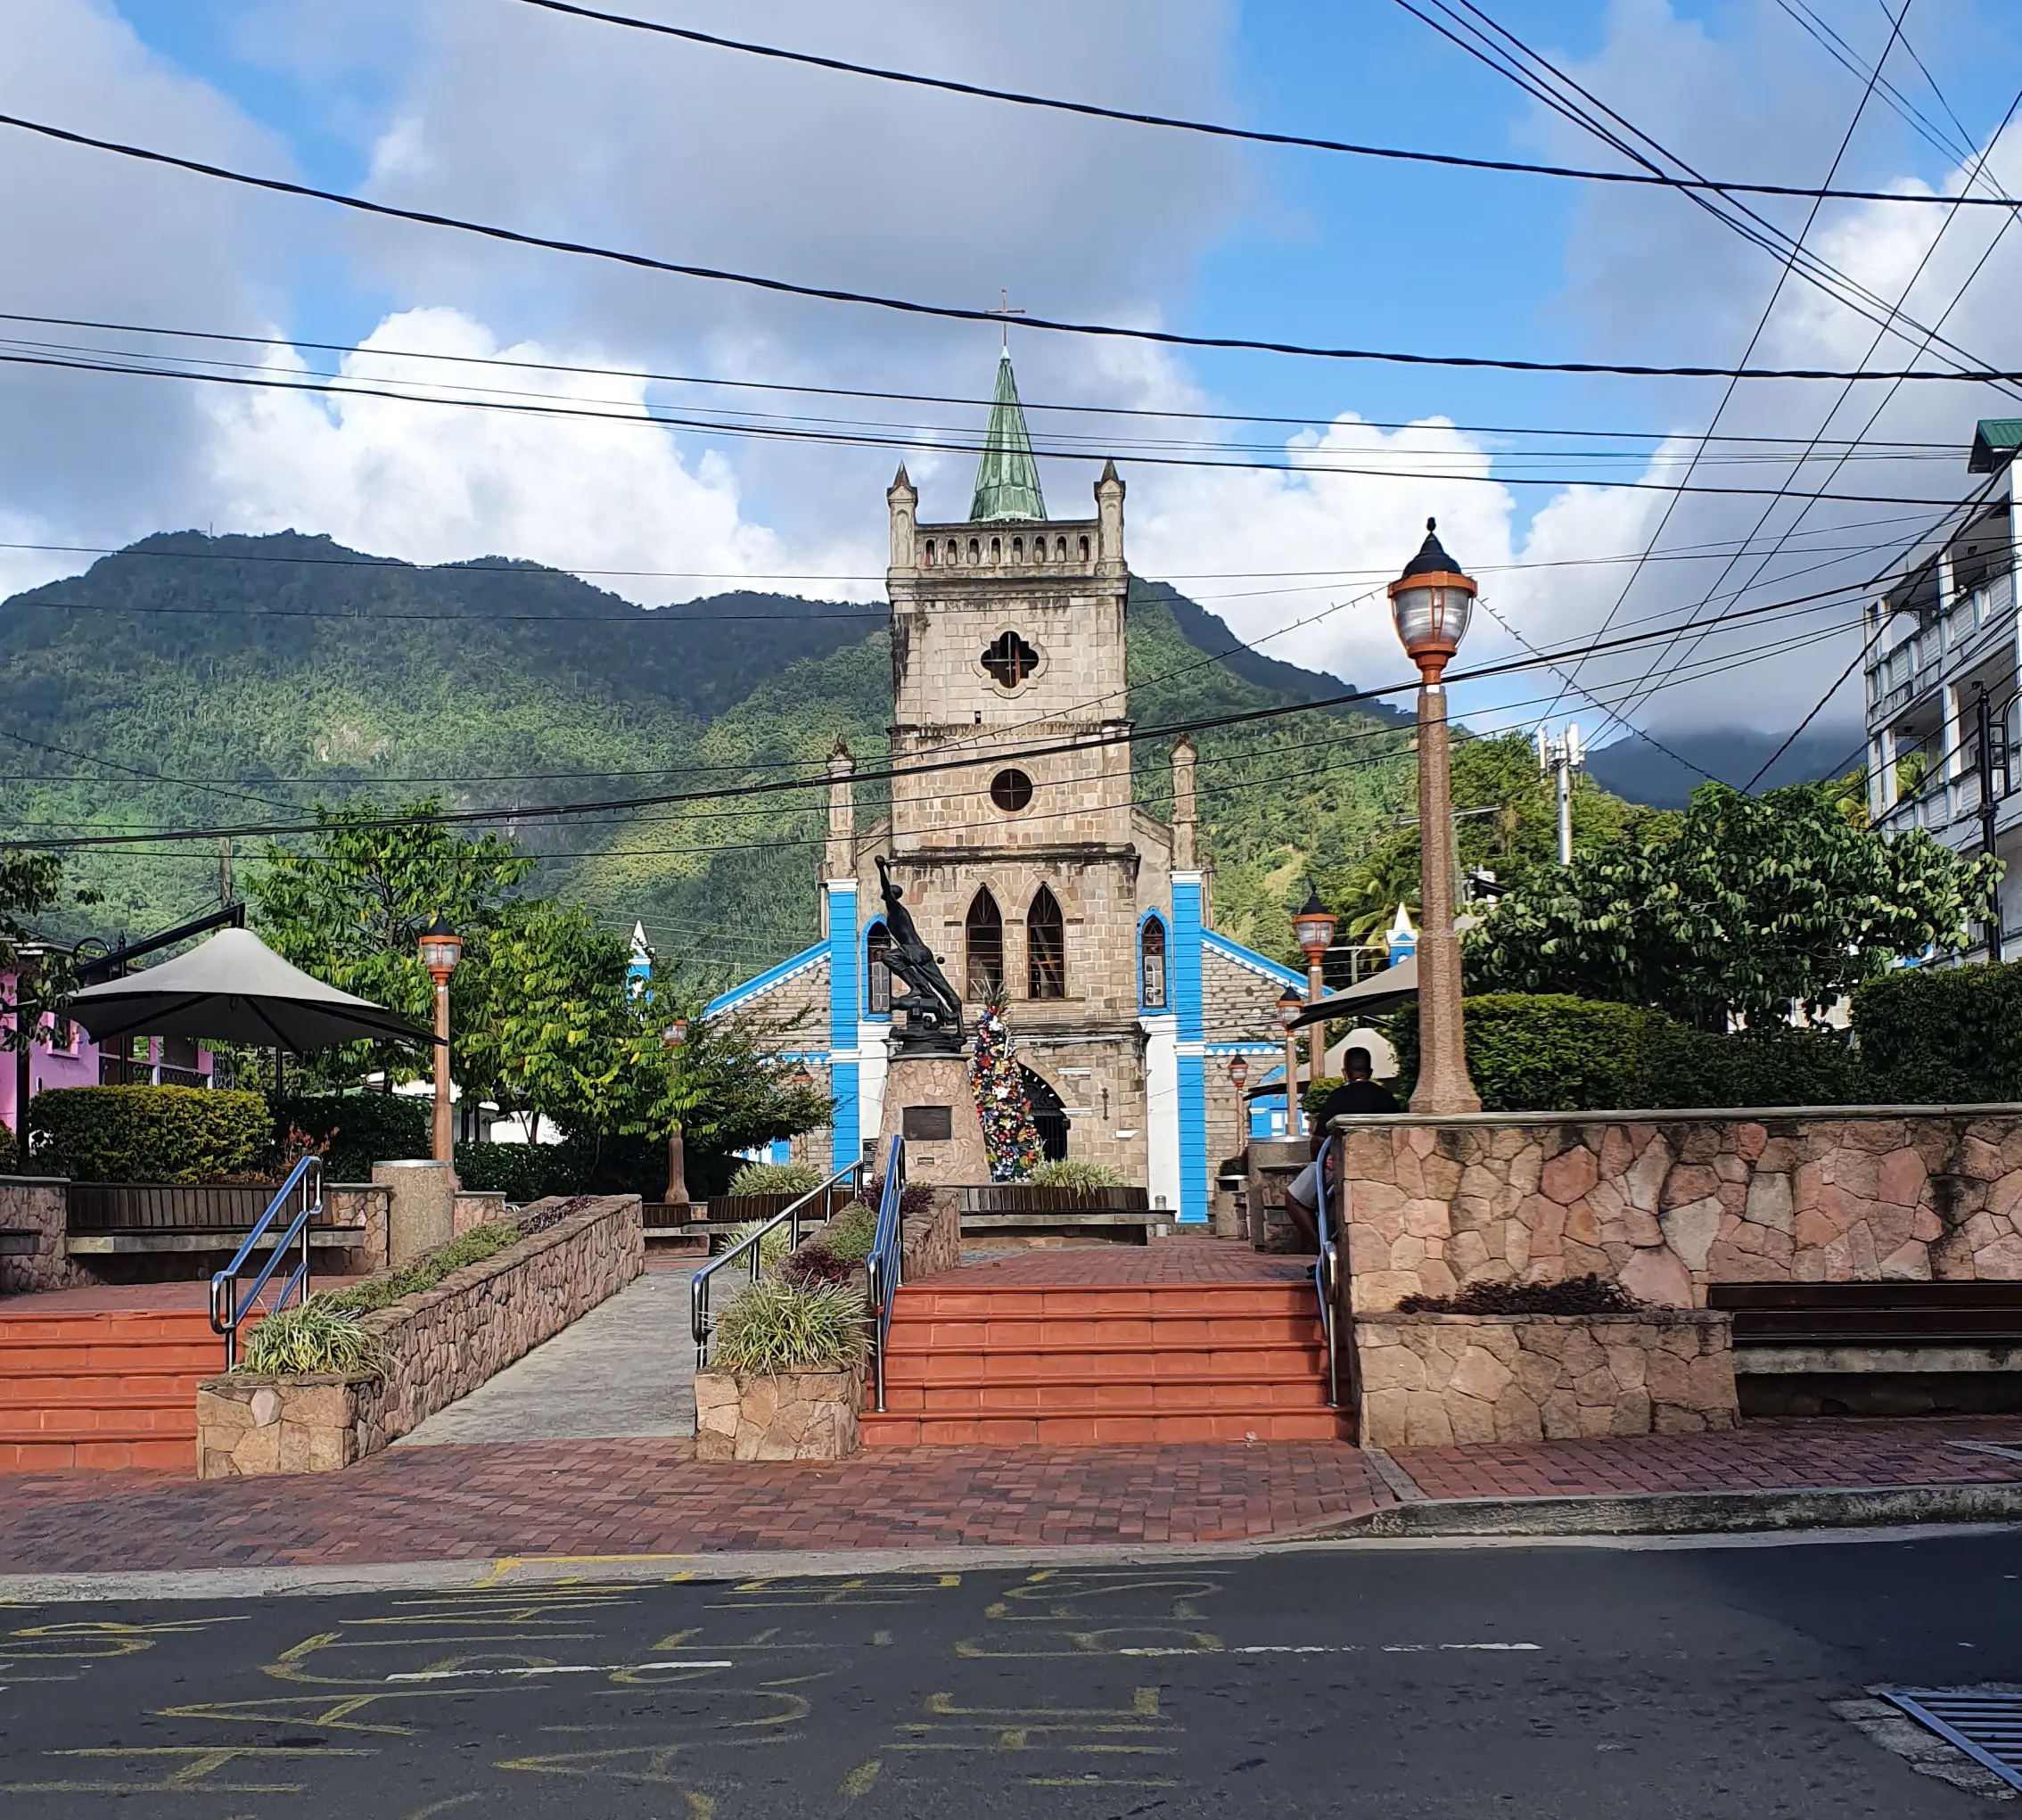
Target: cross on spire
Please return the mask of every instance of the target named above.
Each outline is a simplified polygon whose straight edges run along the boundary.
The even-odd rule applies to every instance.
[[[1000,307],[985,313],[999,317],[1001,322],[1002,347],[1007,353],[1008,347],[1008,323],[1011,317],[1028,314],[1026,309],[1009,306],[1007,289],[1000,287]]]

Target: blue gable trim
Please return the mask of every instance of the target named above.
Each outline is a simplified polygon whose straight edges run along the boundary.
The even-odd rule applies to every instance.
[[[829,957],[829,944],[822,941],[756,976],[726,991],[708,1003],[703,1015],[712,1017],[738,1007],[772,989],[798,974],[821,963]]]
[[[1201,942],[1206,951],[1264,976],[1278,984],[1294,986],[1303,994],[1307,983],[1304,976],[1219,934],[1204,930]]]

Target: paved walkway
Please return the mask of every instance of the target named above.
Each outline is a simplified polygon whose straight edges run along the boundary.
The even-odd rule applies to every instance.
[[[338,1476],[203,1484],[167,1473],[62,1473],[10,1480],[0,1512],[0,1573],[412,1562],[705,1552],[1206,1543],[1295,1537],[1396,1506],[1439,1500],[1839,1486],[2022,1486],[2022,1419],[1751,1426],[1732,1435],[1549,1443],[1535,1447],[1408,1451],[1380,1458],[1339,1443],[1138,1448],[877,1451],[834,1465],[746,1466],[697,1462],[690,1442],[657,1437],[396,1448]]]
[[[423,1421],[395,1445],[407,1448],[463,1443],[526,1443],[577,1439],[693,1437],[695,1417],[689,1296],[693,1267],[665,1268],[655,1264],[632,1284],[466,1396]]]

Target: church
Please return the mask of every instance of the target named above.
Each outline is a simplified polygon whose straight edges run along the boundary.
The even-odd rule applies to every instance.
[[[1107,1164],[1183,1222],[1206,1219],[1216,1165],[1244,1148],[1248,1117],[1228,1068],[1241,1055],[1260,1080],[1283,1050],[1275,1007],[1287,987],[1304,992],[1301,975],[1213,931],[1212,878],[1199,854],[1193,745],[1184,737],[1171,748],[1172,820],[1162,824],[1134,804],[1126,671],[1125,484],[1110,462],[1095,484],[1091,517],[1049,518],[1007,350],[1002,357],[974,494],[966,519],[929,523],[903,465],[889,490],[891,638],[895,723],[890,730],[890,813],[860,826],[854,799],[855,759],[840,742],[830,761],[818,943],[713,1000],[706,1014],[746,1013],[788,1029],[788,1051],[826,1084],[836,1109],[823,1147],[835,1169],[854,1162],[879,1130],[893,1018],[878,865],[883,861],[961,1001],[966,1028],[999,991],[1046,1153]]]

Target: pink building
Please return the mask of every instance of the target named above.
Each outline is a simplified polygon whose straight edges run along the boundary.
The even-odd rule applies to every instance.
[[[20,1135],[20,1110],[24,1087],[29,1096],[57,1088],[122,1083],[205,1087],[211,1085],[212,1058],[208,1050],[189,1039],[135,1037],[119,1042],[105,1052],[78,1025],[45,1016],[42,1026],[50,1040],[36,1042],[29,1052],[0,1055],[0,1122]],[[12,1002],[16,982],[12,975],[0,975],[0,1001]],[[0,1016],[0,1026],[13,1027],[13,1015]]]

